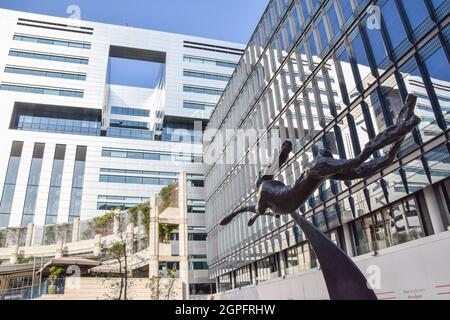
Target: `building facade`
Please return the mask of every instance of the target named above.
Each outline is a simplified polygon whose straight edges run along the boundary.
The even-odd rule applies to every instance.
[[[0,122],[2,154],[0,158],[1,199],[0,204],[0,228],[34,225],[40,226],[92,219],[113,208],[126,209],[146,201],[164,187],[178,180],[179,171],[186,171],[188,184],[187,197],[188,219],[196,244],[197,252],[193,252],[204,264],[196,264],[204,270],[206,265],[202,150],[201,131],[238,61],[244,47],[237,44],[195,37],[127,27],[39,15],[0,9],[0,100],[2,104],[2,116]],[[154,86],[144,88],[111,83],[111,59],[129,59],[160,64],[158,80]],[[209,282],[206,276],[203,281]]]
[[[408,93],[418,96],[416,113],[423,121],[406,139],[395,163],[368,179],[348,182],[326,181],[300,210],[313,223],[324,232],[354,260],[369,275],[371,266],[378,267],[382,276],[376,292],[380,298],[449,298],[439,289],[448,284],[448,262],[450,211],[450,75],[449,71],[450,3],[442,0],[403,1],[399,0],[271,0],[261,19],[231,79],[211,116],[207,129],[218,130],[232,129],[236,135],[218,135],[205,142],[204,155],[212,155],[205,172],[206,203],[208,238],[208,261],[211,279],[215,279],[222,298],[328,298],[315,255],[301,231],[289,216],[276,219],[268,216],[260,217],[252,227],[246,227],[250,215],[243,214],[224,227],[218,225],[221,219],[238,207],[255,203],[255,181],[266,160],[272,157],[279,145],[264,144],[272,134],[281,141],[291,139],[294,148],[289,160],[276,174],[276,179],[292,185],[316,155],[312,147],[327,148],[337,158],[351,158],[358,154],[369,140],[394,123]],[[246,139],[243,148],[236,148],[240,133],[248,129],[257,129],[256,139]],[[217,136],[222,137],[225,148],[217,148]],[[373,156],[377,158],[387,151],[383,150]]]

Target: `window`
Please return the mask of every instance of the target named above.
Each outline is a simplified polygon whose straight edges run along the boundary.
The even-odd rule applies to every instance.
[[[382,17],[384,20],[386,27],[385,29],[387,33],[393,49],[397,49],[400,45],[406,38],[406,32],[402,23],[401,22],[401,18],[399,14],[394,0],[388,0],[383,6],[381,10],[382,12]]]
[[[219,292],[222,292],[227,291],[232,289],[232,287],[231,274],[224,274],[226,275],[219,276],[218,282],[219,286],[218,288]]]
[[[87,42],[83,42],[67,40],[63,40],[47,38],[33,36],[19,35],[14,35],[13,39],[19,41],[33,42],[36,43],[52,45],[71,47],[76,48],[89,49],[91,48],[91,44]]]
[[[333,38],[340,30],[340,25],[336,10],[336,8],[335,4],[331,2],[331,4],[329,7],[326,15],[328,19],[331,31]]]
[[[46,60],[60,62],[72,63],[79,64],[88,64],[88,58],[81,58],[59,55],[52,55],[40,53],[28,52],[23,51],[11,50],[9,53],[10,56],[12,56],[24,58],[28,58],[42,60]]]
[[[96,136],[100,136],[101,121],[101,117],[99,113],[91,109],[84,109],[81,113],[79,108],[72,108],[60,106],[54,106],[40,105],[37,107],[34,105],[20,104],[14,108],[12,123],[12,129],[32,131],[86,135]]]
[[[256,262],[257,270],[257,281],[261,282],[275,278],[277,278],[279,275],[280,270],[279,269],[278,255],[276,254],[263,259]]]
[[[124,128],[111,127],[107,129],[107,131],[106,135],[110,137],[114,137],[127,139],[142,140],[154,140],[153,131]]]
[[[9,66],[5,67],[5,73],[11,73],[27,75],[47,77],[54,78],[59,78],[73,80],[86,80],[86,74],[70,73],[61,72],[55,71],[41,70],[33,69],[29,69],[13,67],[7,67]]]
[[[188,56],[184,56],[184,61],[187,62],[199,64],[212,65],[230,68],[235,68],[237,64],[234,62],[225,61],[199,57]]]
[[[181,155],[175,154],[166,154],[154,152],[148,152],[129,150],[117,150],[104,148],[102,151],[102,156],[105,157],[121,158],[138,159],[150,160],[163,161],[190,162],[192,163],[197,162],[202,162],[202,158],[200,155],[180,154]]]
[[[343,19],[344,17],[344,22],[348,22],[353,13],[352,5],[351,4],[350,0],[340,0],[336,2],[339,3],[342,11]]]
[[[426,67],[427,72],[432,85],[429,91],[433,91],[437,99],[443,116],[448,126],[450,126],[450,76],[448,71],[450,64],[443,49],[438,47],[439,45],[436,37],[429,45],[421,50],[420,55]]]
[[[110,126],[113,127],[127,128],[134,129],[148,129],[148,124],[147,122],[133,121],[127,120],[111,119],[110,122]]]
[[[164,141],[180,142],[197,143],[202,143],[202,131],[203,127],[197,128],[197,123],[199,123],[195,121],[187,122],[179,122],[171,121],[169,122],[165,122],[162,132],[161,140]]]
[[[189,233],[188,236],[188,240],[191,241],[206,241],[207,235],[206,233]]]
[[[352,222],[354,239],[356,244],[356,250],[358,255],[364,254],[375,250],[379,250],[402,243],[411,241],[425,236],[421,215],[415,197],[413,197],[397,202],[390,206],[365,216]]]
[[[69,221],[71,221],[75,218],[80,217],[81,211],[81,205],[83,189],[85,169],[86,155],[87,151],[87,147],[83,146],[77,146],[75,158],[75,164],[72,183],[72,188],[70,201],[69,216]]]
[[[183,104],[183,108],[190,109],[203,110],[207,111],[212,112],[215,107],[215,105],[206,103],[198,102],[184,101]]]
[[[107,169],[103,168],[99,171],[103,174],[100,174],[99,179],[100,182],[112,183],[131,184],[158,185],[169,185],[177,181],[176,179],[171,177],[178,176],[178,173],[166,172],[159,172],[135,170],[108,169]],[[160,177],[162,176],[169,176],[167,177]]]
[[[16,184],[22,152],[23,146],[23,142],[19,141],[14,141],[12,144],[9,161],[6,173],[0,205],[0,227],[8,227],[14,195]]]
[[[41,173],[43,157],[44,152],[45,144],[41,143],[35,143],[29,174],[27,187],[24,205],[23,210],[22,222],[22,226],[26,226],[31,223],[33,223],[35,212],[39,185]]]
[[[148,198],[139,197],[121,196],[98,195],[97,208],[99,210],[109,210],[118,209],[125,210],[133,207],[137,205],[145,202],[149,200]]]
[[[393,63],[388,59],[388,54],[381,32],[378,28],[369,28],[365,22],[365,30],[367,37],[375,63],[378,68],[379,75],[382,75],[386,69]]]
[[[419,126],[419,132],[424,143],[430,140],[442,132],[437,123],[431,101],[426,92],[424,82],[414,57],[398,68],[401,74],[403,75],[403,80],[408,92],[416,95],[418,99],[415,112],[422,120]]]
[[[356,29],[352,36],[355,37],[351,41],[352,48],[353,50],[353,54],[355,58],[355,66],[359,72],[359,77],[363,87],[359,89],[362,91],[368,87],[375,79],[372,75],[370,66],[362,39],[358,29]],[[354,93],[356,96],[357,92],[349,92],[350,96]]]
[[[408,21],[411,28],[412,34],[416,40],[423,36],[425,32],[429,30],[432,25],[431,24],[430,17],[428,11],[427,7],[424,0],[408,1],[402,0],[401,2],[405,10]],[[427,27],[423,27],[423,23],[427,20],[430,22]]]
[[[208,265],[206,261],[189,261],[189,270],[208,270]]]
[[[203,200],[196,200],[188,199],[187,202],[187,212],[190,213],[204,214],[205,212],[205,201]]]
[[[57,219],[59,206],[61,186],[62,186],[62,179],[66,149],[66,145],[56,145],[51,176],[49,194],[47,203],[46,220],[45,224],[55,224]]]
[[[236,270],[236,278],[235,276],[236,283],[236,287],[239,288],[247,286],[251,284],[252,284],[251,266],[249,265],[248,265]]]
[[[150,112],[149,110],[133,108],[124,107],[112,106],[111,109],[111,114],[121,115],[134,116],[144,117],[148,117]]]
[[[197,71],[184,70],[183,74],[184,74],[185,77],[191,77],[205,79],[212,80],[223,81],[227,82],[230,80],[230,76],[218,74],[208,73]]]
[[[215,95],[222,95],[223,91],[222,89],[211,88],[192,86],[188,85],[184,85],[183,87],[183,91],[186,92],[198,93],[202,94]]]
[[[323,18],[319,18],[318,22],[317,23],[317,31],[320,41],[320,45],[322,52],[326,50],[329,46],[329,43],[327,35]]]
[[[69,97],[83,98],[83,91],[75,91],[63,89],[45,87],[41,87],[21,85],[5,84],[0,85],[0,90],[20,92],[25,93],[42,94],[62,96]]]

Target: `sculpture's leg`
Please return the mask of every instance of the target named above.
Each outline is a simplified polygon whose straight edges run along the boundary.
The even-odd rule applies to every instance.
[[[327,176],[331,173],[343,173],[358,167],[366,161],[376,152],[387,146],[403,140],[421,121],[421,119],[414,115],[414,110],[416,105],[417,97],[413,95],[408,95],[404,106],[400,112],[396,122],[394,125],[386,129],[367,143],[361,153],[353,159],[333,159],[330,157],[322,157],[327,161],[317,161],[318,166],[315,174]]]
[[[251,212],[256,213],[256,207],[254,206],[246,206],[248,207],[244,207],[233,212],[221,220],[220,225],[226,225],[230,223],[235,217],[242,213],[247,212]]]
[[[396,156],[400,149],[401,145],[405,138],[420,122],[420,118],[414,116],[385,130],[368,143],[360,155],[352,159],[336,159],[326,156],[319,156],[315,161],[309,170],[309,174],[327,179],[344,180],[349,180],[367,177],[382,169],[394,161]],[[382,157],[366,162],[372,154],[391,144],[393,145],[388,154]]]
[[[328,291],[331,300],[377,300],[375,293],[368,287],[366,279],[363,274],[350,258],[339,248],[318,229],[297,212],[295,212],[290,214],[297,223],[305,234],[317,257],[320,263],[322,271]]]

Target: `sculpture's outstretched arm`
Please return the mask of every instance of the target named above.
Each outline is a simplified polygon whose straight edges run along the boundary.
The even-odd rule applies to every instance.
[[[256,213],[256,207],[254,206],[248,206],[237,210],[228,215],[224,218],[221,220],[220,225],[224,226],[225,225],[229,224],[234,218],[240,214],[245,212],[249,212]]]

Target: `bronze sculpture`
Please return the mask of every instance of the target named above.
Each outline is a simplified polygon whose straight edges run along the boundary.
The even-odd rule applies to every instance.
[[[305,233],[315,251],[321,265],[331,299],[377,299],[372,290],[367,288],[365,278],[347,255],[338,248],[300,214],[297,211],[320,186],[324,182],[328,179],[341,180],[350,180],[370,177],[377,172],[384,169],[393,163],[405,138],[422,120],[414,114],[417,97],[413,95],[408,95],[406,102],[399,115],[395,124],[379,134],[375,138],[368,142],[362,152],[356,157],[352,159],[334,159],[331,153],[327,150],[319,150],[318,155],[301,175],[292,187],[286,186],[283,182],[274,180],[274,172],[286,162],[292,149],[292,144],[289,140],[283,143],[279,157],[265,171],[260,173],[256,182],[257,192],[257,201],[256,205],[247,206],[231,213],[220,222],[221,225],[227,225],[238,215],[245,212],[255,213],[248,222],[249,226],[253,225],[257,218],[263,215],[270,215],[276,217],[287,214],[291,215]],[[384,156],[367,161],[371,155],[389,145],[391,145],[390,149]]]

